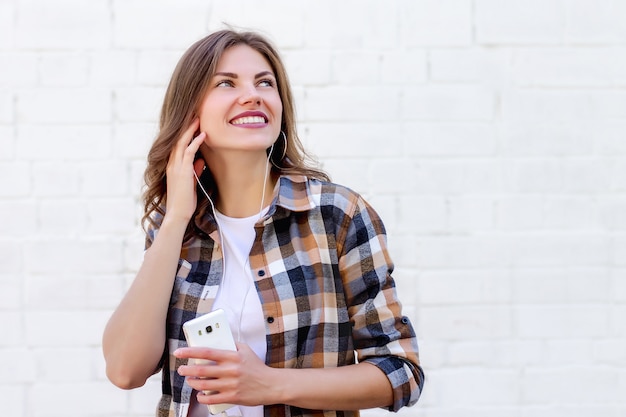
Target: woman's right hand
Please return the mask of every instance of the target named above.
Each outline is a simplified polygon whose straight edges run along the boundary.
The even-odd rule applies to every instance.
[[[202,132],[194,138],[193,136],[199,127],[199,120],[197,117],[180,137],[171,152],[166,169],[167,192],[166,197],[166,217],[173,219],[179,219],[187,223],[191,218],[196,208],[197,203],[196,188],[196,183],[194,175],[194,170],[196,170],[196,175],[200,175],[204,167],[204,161],[201,159],[194,161],[195,156],[206,136],[206,133]]]

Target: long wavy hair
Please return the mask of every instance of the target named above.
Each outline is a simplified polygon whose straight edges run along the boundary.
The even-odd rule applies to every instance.
[[[299,174],[323,180],[329,180],[328,175],[317,167],[315,160],[307,153],[297,135],[295,109],[291,89],[284,66],[276,50],[270,42],[262,36],[253,32],[239,32],[231,30],[222,30],[213,33],[196,42],[183,54],[174,71],[165,94],[160,116],[159,131],[148,154],[147,165],[144,175],[145,186],[143,194],[144,214],[141,223],[145,230],[147,223],[157,227],[156,218],[163,218],[167,194],[166,167],[171,153],[178,139],[192,122],[203,99],[222,55],[228,49],[237,45],[244,44],[259,52],[269,63],[276,77],[278,90],[283,108],[282,112],[281,133],[274,146],[271,157],[272,172],[276,174]],[[206,211],[209,204],[203,192],[197,192],[198,204],[185,233],[185,240],[197,234],[202,234],[196,223]],[[212,192],[217,192],[214,180],[208,168],[200,178],[205,187]]]

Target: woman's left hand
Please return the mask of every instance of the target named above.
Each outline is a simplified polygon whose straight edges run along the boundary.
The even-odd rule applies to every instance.
[[[213,364],[205,365],[187,365],[178,367],[178,373],[186,378],[189,385],[199,392],[198,397],[198,402],[204,404],[218,404],[225,403],[250,406],[273,404],[279,402],[275,386],[272,382],[275,369],[268,366],[258,358],[249,346],[243,343],[237,343],[237,352],[199,347],[178,348],[173,354],[179,358],[212,360]],[[204,394],[204,391],[215,391],[211,394]]]

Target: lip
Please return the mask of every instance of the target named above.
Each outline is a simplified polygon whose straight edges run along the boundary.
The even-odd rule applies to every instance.
[[[262,117],[266,123],[263,124],[267,124],[269,120],[267,115],[264,113],[260,111],[246,111],[237,115],[229,120],[229,123],[233,124],[232,123],[233,121],[243,117]]]

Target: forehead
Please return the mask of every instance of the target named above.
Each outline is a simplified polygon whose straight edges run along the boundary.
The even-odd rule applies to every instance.
[[[239,74],[248,73],[256,74],[262,71],[269,71],[274,73],[270,64],[266,58],[259,52],[247,45],[243,44],[239,44],[231,47],[225,50],[218,62],[216,70],[218,72],[227,72]]]

